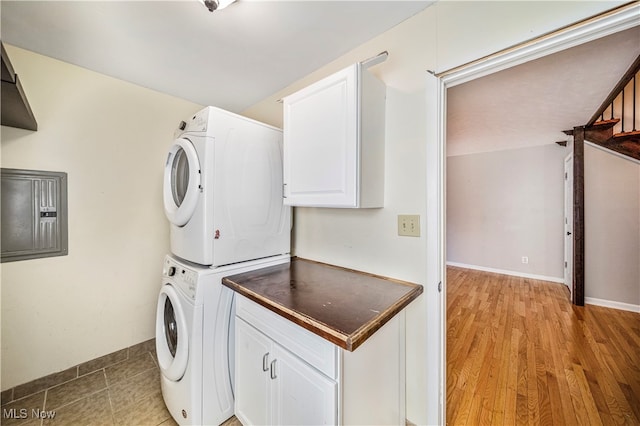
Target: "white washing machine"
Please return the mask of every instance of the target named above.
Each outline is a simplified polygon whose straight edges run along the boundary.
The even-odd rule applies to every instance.
[[[166,407],[179,425],[219,425],[234,414],[233,380],[234,375],[233,360],[234,356],[233,303],[234,292],[221,284],[222,277],[289,262],[289,255],[282,255],[216,268],[209,268],[183,261],[169,255],[164,260],[162,287],[158,299],[156,322],[156,346],[158,361],[161,372],[161,388]]]
[[[171,252],[181,258],[198,264],[218,266],[290,252],[291,208],[283,205],[282,133],[280,129],[213,107],[207,107],[182,123],[168,154],[164,174],[164,205],[166,215],[170,222],[170,238]]]

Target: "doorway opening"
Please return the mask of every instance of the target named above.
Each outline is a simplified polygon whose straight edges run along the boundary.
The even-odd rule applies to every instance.
[[[520,46],[506,50],[458,68],[436,75],[427,74],[427,123],[428,127],[427,160],[427,234],[431,236],[428,242],[427,257],[427,285],[438,285],[441,290],[441,296],[435,306],[438,310],[440,322],[428,324],[429,341],[439,341],[439,384],[438,423],[442,424],[446,423],[446,295],[447,288],[446,273],[446,191],[446,121],[447,89],[472,80],[579,45],[637,26],[638,3],[619,8],[609,13],[558,31]],[[433,396],[435,391],[430,387],[428,395]],[[559,258],[564,259],[561,252]],[[562,226],[562,217],[559,222]]]

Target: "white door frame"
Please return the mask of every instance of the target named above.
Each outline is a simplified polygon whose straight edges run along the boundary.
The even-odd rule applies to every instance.
[[[425,290],[427,314],[426,344],[427,348],[426,366],[427,370],[427,423],[444,425],[446,421],[446,267],[445,263],[446,177],[446,90],[451,87],[554,53],[624,30],[637,26],[640,12],[640,3],[635,2],[539,38],[505,50],[462,66],[426,78],[427,114],[427,159],[426,163],[427,175],[427,230],[427,269]],[[439,371],[434,373],[434,365],[438,366]]]
[[[426,91],[427,161],[426,170],[427,188],[426,233],[427,251],[425,297],[427,327],[426,328],[426,358],[425,362],[427,386],[425,409],[429,425],[446,423],[446,317],[445,220],[446,201],[445,196],[445,165],[446,155],[445,134],[445,87],[441,80],[430,73],[426,78]]]
[[[564,216],[565,220],[564,227],[564,271],[564,284],[568,287],[570,294],[570,299],[573,303],[573,214],[573,151],[564,159],[564,170],[565,174],[564,189]]]

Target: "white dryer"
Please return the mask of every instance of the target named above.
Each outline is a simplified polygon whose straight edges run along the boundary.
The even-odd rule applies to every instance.
[[[207,107],[183,122],[169,151],[164,171],[164,206],[166,215],[170,222],[170,236],[171,252],[180,258],[203,265],[220,266],[290,252],[291,208],[283,205],[282,152],[282,133],[280,129],[213,107]]]
[[[289,255],[282,255],[216,268],[209,268],[180,260],[168,254],[164,262],[161,288],[158,300],[156,319],[156,347],[158,362],[161,372],[161,388],[166,407],[179,425],[219,425],[234,414],[233,380],[234,374],[233,361],[234,351],[233,291],[221,284],[222,277],[289,262]]]

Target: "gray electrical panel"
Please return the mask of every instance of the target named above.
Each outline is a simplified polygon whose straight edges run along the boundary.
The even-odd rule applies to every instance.
[[[62,172],[56,172],[1,168],[1,261],[6,262],[64,255],[68,255],[67,216],[67,174]]]

